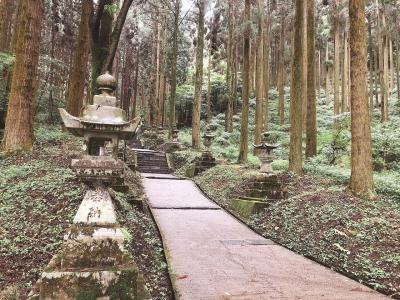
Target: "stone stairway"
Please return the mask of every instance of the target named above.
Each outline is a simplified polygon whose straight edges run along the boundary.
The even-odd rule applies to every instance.
[[[172,172],[168,164],[167,158],[165,153],[149,150],[135,149],[136,154],[137,158],[137,170],[142,173],[168,174]]]

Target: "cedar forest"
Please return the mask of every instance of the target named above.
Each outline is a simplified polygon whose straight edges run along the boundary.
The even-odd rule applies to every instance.
[[[400,296],[400,0],[69,0],[0,0],[0,291],[0,299],[23,298],[38,278],[45,265],[60,246],[62,235],[82,196],[83,188],[68,170],[69,159],[80,154],[81,141],[62,129],[58,108],[64,108],[76,118],[97,93],[96,78],[107,71],[117,80],[116,97],[130,119],[140,116],[144,127],[157,133],[150,138],[143,135],[145,147],[153,148],[172,139],[176,128],[183,149],[175,154],[175,174],[187,177],[192,164],[203,149],[202,133],[209,127],[215,136],[211,149],[218,166],[192,178],[205,192],[227,210],[231,209],[229,199],[238,193],[260,166],[259,153],[252,147],[261,143],[263,133],[268,132],[271,143],[278,145],[272,166],[288,190],[286,198],[244,221],[265,236],[272,238],[291,250],[311,258],[396,299]],[[154,299],[172,299],[165,267],[148,267],[148,259],[139,264]],[[134,221],[125,216],[132,229],[141,232],[138,223],[153,221],[147,216],[135,211]],[[154,253],[153,261],[163,260]]]

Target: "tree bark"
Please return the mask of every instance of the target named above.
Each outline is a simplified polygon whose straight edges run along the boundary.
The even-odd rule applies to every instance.
[[[305,101],[306,75],[306,61],[307,57],[306,44],[306,38],[307,34],[306,29],[307,1],[303,0],[296,0],[295,5],[296,9],[294,23],[293,53],[292,68],[291,93],[290,110],[290,122],[291,126],[290,131],[289,169],[290,171],[300,175],[303,173],[302,142],[303,124],[303,106]]]
[[[348,111],[348,86],[349,88],[348,81],[349,70],[348,51],[348,35],[346,29],[345,29],[343,41],[344,41],[343,46],[344,51],[343,52],[343,58],[342,79],[342,101],[341,105],[342,109],[342,112]]]
[[[205,9],[204,0],[198,0],[199,15],[198,16],[198,26],[197,28],[198,32],[197,36],[196,59],[196,63],[195,86],[195,96],[193,108],[192,127],[192,147],[195,149],[200,149],[201,145],[200,134],[200,128],[201,106],[202,89],[203,77],[203,62],[204,40],[204,19]]]
[[[15,0],[4,0],[0,1],[0,52],[10,52],[11,48],[12,34],[12,26],[13,16],[15,8]]]
[[[257,0],[258,8],[258,29],[256,45],[257,50],[256,59],[256,97],[255,126],[255,132],[254,143],[257,145],[261,143],[261,136],[263,128],[263,114],[264,92],[264,86],[263,84],[264,78],[263,74],[264,68],[263,64],[264,60],[263,56],[264,54],[264,0]],[[256,151],[253,152],[256,154]]]
[[[372,198],[374,189],[373,182],[372,161],[370,120],[368,106],[368,102],[364,100],[367,93],[367,56],[366,41],[365,14],[365,0],[349,0],[350,27],[351,69],[350,73],[351,81],[351,123],[352,143],[351,172],[350,187],[355,194],[365,197]]]
[[[242,91],[242,102],[243,100],[242,108],[241,125],[240,140],[240,144],[238,162],[241,164],[247,162],[248,150],[248,129],[249,107],[249,101],[250,79],[250,47],[251,17],[251,0],[245,0],[244,22],[245,24],[244,38],[243,55],[243,76],[242,80],[243,84]]]
[[[335,116],[341,113],[340,106],[341,102],[340,101],[340,45],[339,10],[339,0],[335,0],[334,23],[334,80],[334,114]]]
[[[389,97],[389,64],[388,41],[388,35],[384,30],[382,33],[382,56],[381,87],[382,91],[381,98],[381,122],[383,123],[388,121],[389,119],[388,103]],[[382,24],[381,22],[383,28],[387,27],[386,26],[386,19],[385,14],[386,13],[382,12],[381,16]]]
[[[87,72],[87,65],[89,56],[90,44],[90,22],[93,9],[93,5],[92,0],[82,0],[82,6],[81,19],[79,27],[79,31],[77,44],[73,61],[71,73],[69,81],[69,86],[66,103],[67,111],[74,116],[79,116],[83,103],[85,80]]]
[[[307,52],[308,56],[307,63],[308,67],[307,76],[307,106],[306,129],[306,157],[309,158],[315,156],[317,153],[317,125],[316,104],[315,71],[315,24],[314,11],[315,7],[314,0],[307,0]]]
[[[278,114],[281,126],[282,124],[283,126],[285,118],[284,111],[285,104],[284,93],[285,70],[284,65],[285,67],[284,56],[284,38],[285,26],[284,22],[285,20],[286,19],[282,18],[281,23],[281,29],[279,46],[278,69],[278,93],[279,97],[278,108]]]
[[[175,116],[176,112],[175,109],[176,97],[177,75],[177,68],[178,46],[178,38],[179,26],[180,4],[180,0],[175,0],[174,24],[173,35],[173,46],[172,44],[173,49],[172,51],[173,53],[171,71],[171,85],[170,89],[169,112],[169,139],[172,139],[173,133],[175,126]]]
[[[7,114],[3,144],[3,149],[6,153],[10,153],[23,150],[30,150],[33,145],[33,104],[37,82],[36,78],[38,66],[40,37],[41,24],[43,12],[43,0],[21,0],[21,7],[17,30],[18,32],[18,38],[16,46],[16,57]]]
[[[207,121],[208,125],[210,123],[212,118],[211,103],[211,59],[211,46],[209,47],[208,56],[208,62],[207,87]]]
[[[263,67],[264,65],[263,76],[264,93],[263,112],[263,118],[264,116],[263,125],[263,130],[266,131],[268,130],[269,120],[269,100],[270,78],[270,37],[271,11],[267,1],[267,19],[265,23],[264,38],[264,54],[263,56],[264,60]]]

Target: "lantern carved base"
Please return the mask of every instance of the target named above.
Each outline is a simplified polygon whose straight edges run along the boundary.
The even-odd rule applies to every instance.
[[[215,166],[216,166],[216,161],[211,152],[209,151],[203,151],[201,156],[200,158],[196,160],[195,165],[194,174],[195,176]]]

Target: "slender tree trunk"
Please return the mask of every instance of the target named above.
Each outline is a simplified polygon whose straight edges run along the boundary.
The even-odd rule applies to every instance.
[[[264,93],[263,112],[264,117],[263,124],[263,130],[266,131],[268,130],[269,120],[269,100],[270,78],[270,28],[271,20],[269,2],[267,2],[267,19],[265,23],[264,38],[264,54],[263,56],[264,60],[263,67],[264,65],[263,76]]]
[[[263,82],[264,78],[263,74],[264,68],[263,64],[264,60],[263,56],[264,52],[263,45],[264,47],[264,0],[258,0],[258,29],[256,45],[257,50],[256,61],[256,97],[255,126],[255,132],[254,143],[257,145],[261,143],[261,136],[263,128],[263,114],[264,92],[264,87]]]
[[[21,0],[20,12],[17,30],[18,36],[16,47],[16,57],[7,114],[3,144],[3,150],[8,153],[24,150],[30,150],[33,145],[33,104],[37,82],[36,76],[38,67],[41,22],[43,13],[43,0]]]
[[[343,46],[344,49],[343,54],[343,59],[342,80],[342,102],[341,106],[342,108],[342,112],[343,112],[347,111],[348,95],[348,76],[349,72],[348,68],[349,64],[348,59],[348,41],[347,32],[346,29],[344,33]]]
[[[211,46],[209,47],[208,56],[208,70],[207,78],[208,76],[207,83],[207,121],[208,125],[210,123],[212,118],[211,103],[211,55]]]
[[[284,114],[284,109],[285,103],[284,96],[285,71],[284,64],[285,66],[284,57],[284,35],[285,29],[284,18],[282,18],[281,25],[281,29],[279,46],[280,50],[279,49],[278,64],[278,93],[279,97],[278,108],[278,114],[281,126],[282,124],[283,126],[285,117]]]
[[[381,122],[383,123],[389,120],[388,102],[389,96],[389,65],[388,42],[388,36],[386,32],[383,32],[382,35],[382,62],[382,73],[381,80],[382,78],[381,85],[382,92],[381,99]],[[385,28],[386,26],[385,13],[382,13],[382,27]]]
[[[233,82],[235,74],[234,73],[234,53],[233,32],[234,28],[232,2],[228,0],[228,45],[227,49],[228,53],[227,58],[227,78],[228,96],[226,116],[225,129],[228,133],[233,131],[233,100],[234,102],[233,95],[234,91],[233,90]]]
[[[67,110],[72,116],[79,116],[83,103],[84,92],[87,70],[87,65],[89,56],[90,42],[90,21],[93,8],[92,0],[82,0],[82,6],[81,19],[79,27],[78,41],[72,65],[71,76],[70,74],[69,85],[66,102]]]
[[[176,122],[175,119],[176,112],[175,107],[176,97],[177,75],[177,69],[178,47],[178,38],[179,26],[180,4],[180,0],[175,0],[174,24],[173,35],[173,53],[171,71],[171,85],[169,105],[169,139],[172,139],[174,127]]]
[[[303,125],[303,108],[306,89],[306,64],[307,56],[306,41],[307,31],[306,24],[307,8],[306,1],[300,0],[295,0],[295,7],[296,7],[294,23],[293,54],[292,67],[291,93],[290,110],[290,122],[291,126],[290,131],[289,169],[289,171],[299,174],[303,173],[302,143]]]
[[[371,119],[373,115],[374,105],[374,76],[374,60],[375,62],[374,49],[372,39],[372,23],[371,19],[368,23],[368,43],[369,63],[369,96],[370,102],[369,100],[370,111]]]
[[[242,82],[243,80],[242,95],[242,102],[243,100],[242,109],[241,124],[240,145],[239,152],[238,163],[243,163],[247,162],[248,150],[248,129],[249,107],[250,78],[250,36],[251,26],[250,22],[251,18],[251,0],[245,0],[244,22],[245,24],[244,38],[243,55],[243,75]]]
[[[397,48],[397,62],[396,66],[397,84],[397,96],[399,104],[400,102],[400,43],[399,41]]]
[[[368,104],[364,97],[367,93],[367,57],[366,40],[365,17],[365,0],[349,0],[350,29],[351,67],[350,73],[351,81],[351,121],[352,143],[352,155],[351,160],[352,164],[351,171],[350,187],[355,194],[370,198],[373,196],[373,181],[372,162],[371,139],[371,131]]]
[[[334,24],[334,115],[336,115],[340,114],[341,110],[340,109],[340,78],[340,45],[339,10],[339,0],[335,0]]]
[[[198,16],[198,31],[196,53],[196,63],[195,86],[195,98],[193,107],[192,128],[192,147],[195,149],[200,149],[201,145],[200,134],[200,128],[201,106],[202,89],[203,77],[203,62],[204,40],[204,19],[205,9],[204,0],[198,0],[199,15]]]
[[[136,57],[135,74],[133,86],[134,96],[132,102],[132,110],[131,108],[132,114],[131,113],[132,118],[135,118],[136,116],[137,106],[139,101],[138,100],[138,83],[139,73],[140,55],[140,48],[139,46],[136,50],[137,52]]]
[[[330,90],[329,83],[330,80],[329,75],[330,71],[329,62],[329,41],[326,42],[325,57],[325,95],[325,104],[327,104],[329,99],[329,88]]]
[[[317,130],[316,126],[317,124],[316,105],[315,72],[315,27],[314,8],[315,10],[314,0],[307,0],[307,50],[308,58],[307,62],[308,66],[307,77],[307,107],[306,130],[306,156],[307,158],[315,156],[317,153]]]

